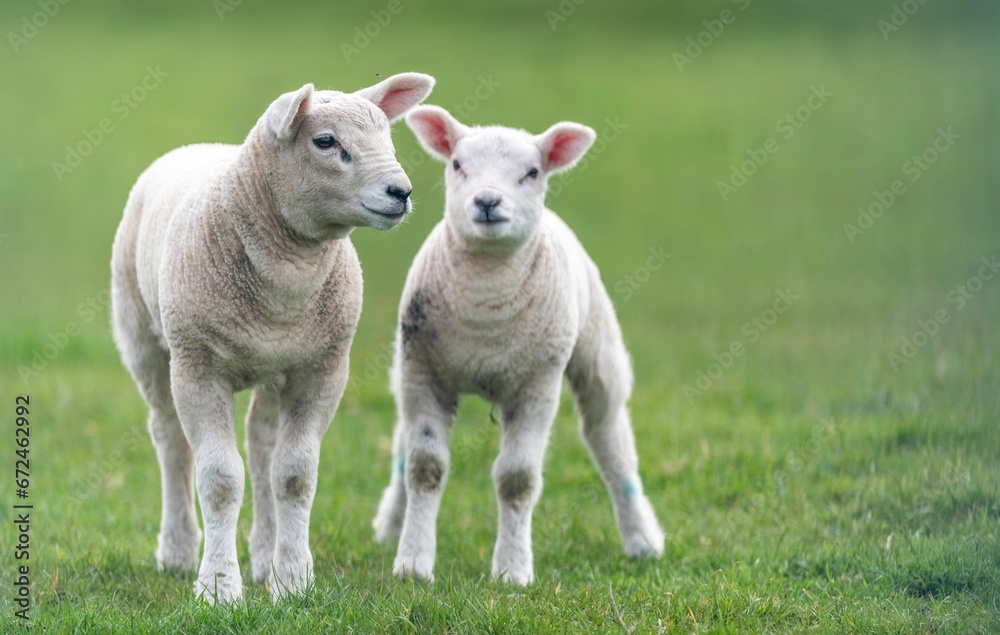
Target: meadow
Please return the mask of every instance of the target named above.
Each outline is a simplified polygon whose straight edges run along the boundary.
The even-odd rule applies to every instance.
[[[17,0],[0,7],[6,49],[0,52],[0,441],[5,476],[0,521],[0,632],[15,632],[18,538],[13,503],[32,503],[30,535],[31,624],[45,633],[525,633],[529,632],[660,633],[1000,633],[1000,122],[1000,14],[990,2],[960,2],[847,2],[807,8],[795,2],[561,3],[306,3],[291,8],[234,0],[141,4],[115,0],[51,5],[41,28],[25,28],[45,3]],[[177,146],[202,141],[240,142],[272,98],[307,83],[350,91],[406,69],[431,73],[439,82],[428,102],[445,106],[467,124],[500,123],[539,132],[561,119],[588,123],[600,136],[584,165],[550,183],[549,206],[568,221],[601,269],[632,353],[636,384],[631,406],[645,487],[667,533],[666,555],[656,562],[629,561],[623,554],[608,497],[579,437],[567,390],[556,422],[534,525],[536,583],[521,591],[489,579],[497,514],[489,468],[500,438],[486,402],[462,402],[452,438],[452,470],[440,514],[436,583],[401,582],[390,576],[394,549],[374,543],[370,523],[389,474],[394,409],[386,378],[399,297],[411,258],[442,213],[441,164],[425,156],[403,123],[393,128],[396,150],[414,185],[415,213],[396,231],[353,233],[365,274],[364,311],[352,351],[352,379],[324,443],[311,528],[317,580],[310,594],[276,606],[249,578],[250,495],[241,514],[239,550],[248,591],[245,603],[216,610],[192,598],[193,577],[157,574],[153,558],[159,519],[159,473],[145,427],[146,411],[110,337],[107,294],[111,243],[130,186],[152,159]],[[30,496],[15,499],[15,397],[30,395]],[[236,408],[241,438],[247,394]]]

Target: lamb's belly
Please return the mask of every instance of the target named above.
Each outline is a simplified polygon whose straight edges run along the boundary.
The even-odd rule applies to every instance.
[[[316,333],[309,337],[290,329],[262,329],[258,328],[216,339],[212,345],[222,372],[229,377],[237,390],[261,384],[282,385],[287,374],[292,371],[318,362],[327,353],[334,338],[329,334]]]
[[[524,341],[512,336],[508,337],[486,338],[465,335],[449,337],[447,345],[442,348],[439,363],[444,367],[439,375],[452,377],[453,389],[456,393],[476,394],[491,401],[503,402],[515,396],[529,384],[544,376],[562,373],[571,353],[571,341],[556,339]]]

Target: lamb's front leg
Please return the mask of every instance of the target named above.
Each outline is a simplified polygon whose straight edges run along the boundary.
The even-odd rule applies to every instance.
[[[502,435],[500,452],[492,470],[499,509],[499,522],[497,539],[493,557],[492,573],[495,578],[525,586],[533,580],[533,560],[531,530],[532,512],[542,490],[542,467],[550,429],[558,407],[562,376],[560,376],[536,385],[502,408]]]
[[[225,603],[237,600],[242,596],[242,581],[236,552],[236,532],[238,516],[244,493],[244,466],[238,450],[234,422],[232,389],[223,382],[207,375],[199,365],[176,354],[171,364],[171,381],[177,413],[194,455],[197,491],[204,523],[204,550],[194,592],[211,603]]]
[[[272,570],[268,579],[268,587],[273,598],[301,593],[313,580],[313,560],[309,545],[309,528],[311,509],[316,489],[321,441],[335,412],[347,381],[347,353],[330,362],[331,368],[309,368],[290,375],[280,398],[280,420],[276,445],[272,456],[271,477],[277,524]]]
[[[450,460],[449,445],[451,421],[454,415],[452,405],[442,398],[440,391],[412,380],[401,388],[401,423],[405,448],[404,473],[406,508],[393,570],[394,575],[403,578],[414,576],[432,581],[436,549],[436,522],[442,494],[446,483]]]

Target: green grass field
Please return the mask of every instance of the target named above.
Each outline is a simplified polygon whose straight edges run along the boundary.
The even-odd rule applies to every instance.
[[[31,620],[37,633],[396,633],[657,632],[1000,633],[1000,281],[984,263],[1000,259],[1000,48],[997,9],[986,2],[930,0],[885,39],[877,23],[892,16],[892,2],[851,2],[809,9],[790,2],[580,4],[552,29],[553,2],[494,5],[409,3],[353,55],[341,50],[386,2],[341,8],[334,2],[279,10],[259,2],[189,1],[159,7],[109,1],[68,3],[24,43],[6,36],[0,68],[0,450],[5,455],[0,514],[0,632],[12,632],[16,577],[14,397],[31,397]],[[585,166],[552,186],[549,205],[573,227],[602,270],[630,346],[637,380],[631,405],[645,486],[669,536],[662,561],[633,563],[623,556],[609,500],[579,438],[568,393],[556,422],[534,525],[536,583],[524,591],[494,583],[488,577],[497,515],[489,469],[499,441],[485,402],[462,403],[453,436],[451,477],[441,509],[435,584],[400,582],[389,576],[395,549],[374,544],[370,523],[388,476],[394,409],[385,377],[397,306],[408,264],[441,213],[441,164],[425,158],[405,124],[395,126],[394,143],[415,187],[416,213],[388,235],[360,229],[354,235],[365,273],[365,307],[352,352],[353,379],[324,443],[311,537],[318,581],[309,595],[277,606],[248,577],[249,494],[241,516],[239,550],[249,594],[240,605],[215,610],[192,599],[193,578],[157,574],[153,559],[159,516],[159,471],[145,429],[145,406],[113,348],[106,300],[111,242],[130,186],[150,161],[175,146],[202,141],[239,142],[274,96],[305,84],[352,90],[404,69],[429,72],[439,80],[429,101],[464,113],[466,124],[508,124],[539,132],[560,119],[583,121],[603,134]],[[736,18],[680,71],[674,57],[727,7]],[[23,0],[0,7],[1,32],[19,34],[40,5]],[[75,168],[53,169],[100,124],[113,124]],[[121,100],[147,77],[148,68],[160,74],[141,100]],[[795,296],[785,311],[770,312],[779,293]],[[859,206],[879,216],[859,219]]]

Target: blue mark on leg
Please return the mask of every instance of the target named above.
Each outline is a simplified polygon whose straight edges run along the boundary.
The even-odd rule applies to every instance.
[[[627,477],[622,486],[622,496],[627,501],[631,501],[635,499],[639,492],[639,483],[635,477]]]
[[[394,469],[397,474],[403,475],[405,471],[405,460],[402,458],[394,458]]]

